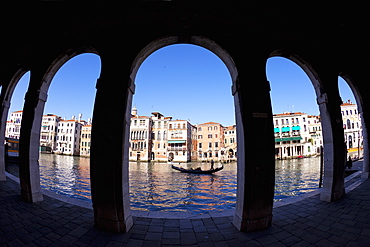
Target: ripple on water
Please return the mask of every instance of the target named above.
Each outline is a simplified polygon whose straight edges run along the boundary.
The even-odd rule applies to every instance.
[[[180,212],[185,211],[197,213],[213,210],[221,211],[235,208],[236,192],[236,163],[229,163],[225,165],[223,170],[213,175],[202,175],[182,173],[174,170],[166,163],[160,163],[130,162],[129,168],[131,208],[136,210],[174,212]],[[46,154],[40,154],[39,164],[42,188],[67,196],[84,200],[91,201],[90,184],[90,175],[89,158]],[[295,160],[276,161],[275,188],[275,201],[290,197],[313,191],[318,187],[319,171],[319,158]],[[208,169],[210,165],[205,163],[180,164],[185,167],[200,166],[204,169]],[[17,175],[17,167],[7,165],[7,170]]]

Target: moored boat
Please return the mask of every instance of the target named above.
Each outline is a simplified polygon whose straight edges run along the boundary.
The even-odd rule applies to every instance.
[[[204,174],[211,174],[219,171],[223,169],[224,168],[223,165],[220,167],[214,168],[216,169],[202,170],[201,168],[191,169],[187,169],[173,165],[172,164],[172,168],[181,172],[187,173]]]

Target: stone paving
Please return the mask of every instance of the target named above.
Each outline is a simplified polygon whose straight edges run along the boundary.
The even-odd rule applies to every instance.
[[[128,233],[122,234],[103,232],[93,227],[93,210],[70,204],[45,196],[43,202],[31,204],[21,201],[19,184],[9,179],[5,182],[0,182],[0,246],[131,246],[135,247],[146,246],[234,246],[322,246],[326,247],[337,246],[370,246],[370,179],[362,180],[358,175],[353,177],[355,188],[339,201],[330,203],[320,201],[318,195],[313,196],[297,202],[279,207],[274,209],[273,223],[271,227],[265,230],[248,233],[239,232],[232,224],[232,217],[223,217],[184,219],[173,219],[134,217],[135,224]]]

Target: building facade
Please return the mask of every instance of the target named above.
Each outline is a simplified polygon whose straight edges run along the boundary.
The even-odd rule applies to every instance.
[[[152,112],[151,121],[152,119],[151,148],[151,155],[150,159],[154,161],[168,161],[168,155],[167,151],[168,143],[168,128],[169,124],[171,121],[172,117],[166,117],[161,114],[162,113],[156,112]]]
[[[298,112],[293,113],[274,114],[273,118],[274,125],[275,147],[275,158],[290,158],[308,156],[313,155],[317,153],[315,146],[313,145],[311,136],[309,130],[308,115],[304,113]]]
[[[196,135],[197,131],[195,126],[192,125],[189,121],[185,120],[171,120],[168,125],[168,135],[167,144],[168,160],[175,162],[186,162],[195,161],[197,158],[195,149],[196,147]]]
[[[362,126],[361,121],[361,117],[358,111],[357,106],[349,100],[341,105],[341,112],[343,121],[344,135],[345,141],[347,148],[348,154],[353,157],[358,156],[362,156],[363,142]]]
[[[310,137],[309,141],[311,142],[312,146],[314,152],[318,154],[322,151],[319,149],[323,146],[323,142],[322,131],[321,120],[320,116],[310,115],[308,115],[308,126]]]
[[[197,125],[197,132],[198,138],[197,146],[198,156],[198,160],[204,161],[219,160],[223,159],[225,155],[225,144],[224,127],[220,123],[212,122],[208,122],[201,124]]]
[[[130,136],[129,140],[130,144],[129,149],[129,161],[150,161],[151,149],[151,137],[152,121],[150,117],[146,116],[138,116],[136,106],[132,110],[132,114],[130,126]]]
[[[40,140],[40,150],[43,151],[50,152],[54,152],[56,149],[56,142],[57,136],[58,124],[61,120],[61,118],[53,114],[48,114],[43,116],[41,129]]]
[[[224,145],[225,145],[224,149],[221,154],[222,159],[226,161],[232,161],[236,160],[237,154],[237,146],[236,129],[236,125],[232,125],[224,128],[224,138],[225,136]]]
[[[83,126],[81,128],[80,149],[80,156],[90,156],[91,137],[92,124],[88,124]]]
[[[21,124],[23,111],[16,111],[11,113],[10,118],[7,122],[6,127],[6,131],[5,136],[10,138],[19,139],[20,135]]]
[[[56,143],[56,147],[57,147],[55,152],[58,154],[75,155],[79,155],[80,153],[80,143],[81,129],[83,125],[81,122],[75,119],[70,119],[72,120],[61,120],[58,124],[58,130]]]

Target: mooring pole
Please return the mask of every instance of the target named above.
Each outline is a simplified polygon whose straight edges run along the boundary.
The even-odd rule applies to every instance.
[[[323,162],[324,158],[323,160],[324,156],[323,158],[324,154],[324,151],[323,146],[320,146],[320,175],[319,184],[319,188],[323,187],[322,186],[323,174]]]

